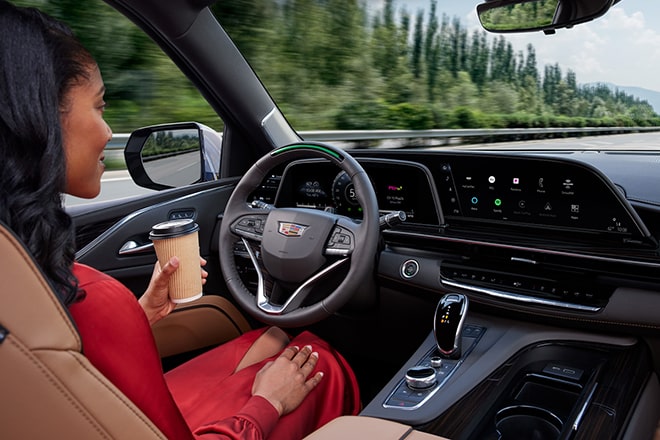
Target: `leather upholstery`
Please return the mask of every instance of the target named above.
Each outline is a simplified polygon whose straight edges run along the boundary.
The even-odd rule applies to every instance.
[[[358,416],[344,416],[333,420],[305,438],[305,440],[334,440],[338,439],[347,440],[379,439],[380,440],[448,440],[441,437],[414,430],[412,427],[395,422],[377,418]]]
[[[20,242],[4,225],[0,224],[0,324],[0,395],[4,401],[0,413],[0,437],[10,439],[29,438],[108,439],[166,439],[152,422],[90,363],[81,352],[81,342],[74,323],[31,257]],[[442,438],[414,430],[408,426],[389,421],[365,417],[345,416],[334,420],[306,438],[311,440],[376,438],[383,439],[430,440]],[[180,330],[179,319],[189,320],[191,315],[206,320],[210,309],[227,307],[223,299],[211,298],[191,307],[186,307],[155,332],[167,338]],[[248,324],[232,306],[220,312],[226,315],[226,320],[219,325],[227,335],[248,330]],[[207,334],[193,334],[182,337],[203,345],[217,340]],[[164,343],[161,348],[164,352],[177,351],[180,341],[171,346]]]
[[[232,303],[223,297],[212,295],[206,295],[193,302],[178,305],[176,309],[163,319],[155,323],[152,327],[159,353],[162,358],[190,351],[221,344],[233,339],[250,330],[250,326],[245,318]]]
[[[97,371],[81,353],[81,342],[74,324],[25,248],[5,226],[0,224],[0,253],[2,260],[0,267],[0,331],[5,337],[0,339],[0,394],[4,400],[0,414],[0,437],[5,438],[164,439],[163,434],[111,383]]]

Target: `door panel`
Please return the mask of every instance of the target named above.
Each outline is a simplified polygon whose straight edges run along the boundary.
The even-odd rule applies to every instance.
[[[149,236],[149,232],[154,224],[175,218],[193,218],[199,225],[200,255],[209,261],[206,268],[210,275],[204,290],[216,293],[225,291],[217,256],[212,249],[212,243],[216,241],[220,217],[235,185],[236,178],[207,184],[201,184],[175,190],[161,192],[127,202],[109,202],[93,209],[78,209],[72,212],[79,242],[90,241],[76,253],[76,261],[93,267],[114,277],[126,285],[139,297],[144,291],[150,278],[156,258]],[[89,241],[90,231],[96,231],[99,235]],[[122,247],[130,249],[122,251]]]

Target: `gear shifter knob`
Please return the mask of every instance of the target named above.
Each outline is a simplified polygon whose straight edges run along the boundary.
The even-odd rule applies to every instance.
[[[461,354],[461,334],[468,307],[468,299],[466,295],[455,293],[451,293],[443,296],[440,300],[435,311],[434,322],[434,334],[436,341],[437,347],[441,356],[447,358],[459,358]]]

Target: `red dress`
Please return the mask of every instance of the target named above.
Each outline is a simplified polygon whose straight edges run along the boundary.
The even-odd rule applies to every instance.
[[[254,330],[201,355],[163,375],[161,364],[150,327],[142,309],[132,292],[114,279],[87,266],[75,263],[74,272],[86,294],[84,299],[71,305],[69,309],[81,335],[84,353],[93,365],[98,369],[153,421],[156,426],[170,439],[292,439],[301,438],[336,417],[346,414],[356,414],[359,409],[359,399],[357,381],[346,360],[326,343],[306,331],[292,340],[290,345],[310,345],[320,354],[316,370],[324,372],[323,380],[292,413],[278,419],[277,411],[266,399],[251,396],[252,383],[256,374],[269,359],[234,373],[234,369],[252,344],[266,329]]]

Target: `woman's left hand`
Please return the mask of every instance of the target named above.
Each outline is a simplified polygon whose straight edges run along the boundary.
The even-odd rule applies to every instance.
[[[156,262],[150,282],[145,292],[139,300],[140,304],[144,310],[150,324],[153,324],[167,315],[173,310],[176,305],[169,297],[169,290],[168,286],[171,275],[176,271],[179,266],[179,260],[175,255],[161,268],[159,262]],[[201,269],[202,284],[205,284],[208,273]],[[206,260],[200,257],[200,266],[206,266]]]

